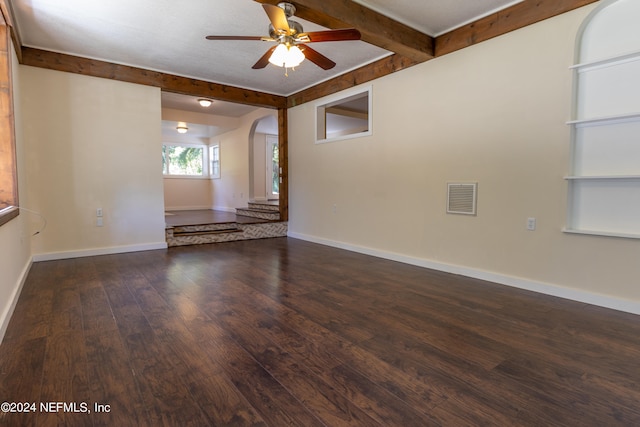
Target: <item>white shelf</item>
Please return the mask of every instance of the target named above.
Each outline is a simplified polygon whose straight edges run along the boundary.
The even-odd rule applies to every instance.
[[[562,231],[565,233],[571,234],[590,235],[595,236],[612,237],[619,238],[636,239],[640,239],[640,234],[612,232],[599,230],[585,230],[564,228]]]
[[[633,61],[640,60],[640,50],[635,52],[631,52],[623,55],[619,55],[612,57],[594,61],[572,65],[569,69],[574,69],[580,72],[590,71],[601,68],[619,65]]]
[[[567,125],[586,126],[592,125],[594,126],[598,125],[611,124],[621,122],[640,121],[640,113],[632,113],[628,114],[610,116],[590,118],[588,119],[578,119],[565,122]]]
[[[603,175],[597,176],[565,176],[564,179],[567,180],[640,180],[640,175]]]

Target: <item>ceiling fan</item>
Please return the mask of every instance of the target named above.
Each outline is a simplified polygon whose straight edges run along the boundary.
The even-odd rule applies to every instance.
[[[262,69],[269,63],[286,68],[293,68],[297,66],[306,58],[325,70],[333,68],[336,63],[307,45],[308,43],[353,40],[360,40],[360,32],[353,28],[311,32],[305,33],[301,24],[291,19],[295,13],[296,9],[294,5],[283,1],[277,6],[263,3],[263,7],[271,22],[268,37],[258,36],[219,36],[211,35],[206,37],[207,40],[250,40],[276,42],[276,45],[270,48],[251,68],[256,69]]]

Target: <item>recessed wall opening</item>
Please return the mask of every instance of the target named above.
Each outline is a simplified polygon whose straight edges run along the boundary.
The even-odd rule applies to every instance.
[[[344,93],[321,104],[316,105],[316,143],[330,142],[345,139],[371,135],[372,122],[371,107],[371,87],[344,94]]]

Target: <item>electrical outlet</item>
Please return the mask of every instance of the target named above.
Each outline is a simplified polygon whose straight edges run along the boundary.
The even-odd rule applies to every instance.
[[[536,228],[536,219],[534,218],[528,218],[527,221],[527,230],[532,231],[534,231]]]
[[[96,211],[96,216],[99,217],[103,217],[103,209],[101,208],[97,208]]]
[[[96,220],[96,226],[98,227],[102,227],[103,225],[103,219],[102,217],[98,217]]]

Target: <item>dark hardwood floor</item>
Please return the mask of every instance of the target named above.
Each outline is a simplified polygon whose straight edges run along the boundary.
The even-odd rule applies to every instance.
[[[177,226],[196,225],[211,224],[230,223],[251,224],[269,222],[269,220],[262,219],[238,215],[236,213],[216,210],[203,209],[200,210],[165,211],[165,222],[167,226]]]
[[[0,425],[59,426],[427,426],[640,426],[640,317],[286,238],[183,247],[154,251],[34,263],[0,349],[0,401],[38,404],[35,413],[0,413]],[[60,412],[45,412],[40,402],[54,402],[45,407]],[[102,404],[109,412],[96,412],[94,404]]]

